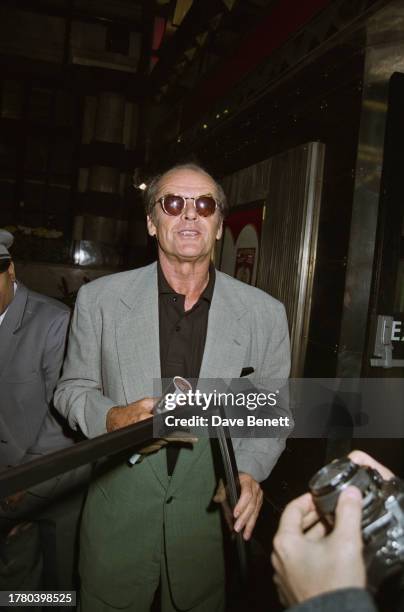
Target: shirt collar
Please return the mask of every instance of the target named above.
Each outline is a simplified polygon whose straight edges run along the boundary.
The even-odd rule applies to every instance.
[[[174,290],[169,284],[166,279],[162,270],[159,261],[157,265],[158,275],[158,291],[160,296],[165,294],[178,295]],[[215,282],[215,268],[213,264],[214,263],[210,263],[209,270],[209,280],[207,285],[204,290],[199,299],[204,299],[210,303],[212,299],[213,295],[214,288]]]

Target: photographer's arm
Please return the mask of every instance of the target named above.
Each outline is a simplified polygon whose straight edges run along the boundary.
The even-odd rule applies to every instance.
[[[378,612],[373,600],[367,591],[363,589],[353,588],[347,588],[329,592],[307,600],[302,603],[292,607],[288,608],[288,612]]]

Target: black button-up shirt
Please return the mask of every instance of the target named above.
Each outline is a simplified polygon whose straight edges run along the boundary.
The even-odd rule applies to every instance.
[[[210,265],[208,284],[198,300],[190,310],[184,311],[185,296],[174,291],[166,280],[159,264],[158,265],[159,318],[160,360],[162,379],[177,376],[181,376],[185,378],[198,378],[202,361],[206,339],[209,310],[213,294],[215,279],[215,270],[213,264]],[[177,458],[179,450],[178,446],[170,445],[167,449],[168,474],[172,474]]]

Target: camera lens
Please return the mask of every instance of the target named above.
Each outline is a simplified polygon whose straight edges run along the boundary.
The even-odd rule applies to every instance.
[[[362,527],[364,527],[373,520],[380,510],[381,503],[379,492],[380,484],[377,472],[374,470],[360,466],[354,463],[348,458],[342,458],[332,462],[318,471],[312,478],[309,483],[309,487],[312,494],[314,502],[319,513],[326,518],[331,526],[333,522],[333,514],[335,510],[338,498],[342,490],[351,485],[356,486],[362,492],[363,500]]]
[[[346,458],[336,460],[319,470],[311,479],[309,483],[309,487],[311,492],[314,497],[322,496],[331,492],[342,485],[348,482],[358,470],[358,466],[348,459]]]

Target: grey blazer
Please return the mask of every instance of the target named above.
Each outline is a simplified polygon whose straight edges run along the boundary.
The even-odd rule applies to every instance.
[[[0,327],[0,469],[24,462],[38,454],[49,452],[73,443],[65,434],[59,418],[55,418],[50,411],[53,393],[59,376],[63,360],[67,330],[71,311],[62,303],[29,290],[19,282],[15,296]]]
[[[54,399],[56,407],[74,429],[80,429],[89,438],[106,433],[106,416],[110,408],[117,405],[125,405],[145,397],[156,396],[156,389],[153,381],[160,378],[159,324],[158,307],[157,265],[154,263],[146,267],[101,278],[82,287],[79,292],[70,333],[67,357]],[[209,313],[207,336],[200,374],[200,378],[238,378],[244,366],[255,368],[249,379],[258,384],[269,378],[284,379],[289,376],[290,354],[287,321],[283,305],[264,292],[217,271],[214,292]],[[250,474],[260,482],[268,476],[284,447],[284,440],[272,439],[240,440],[233,441],[239,470]]]
[[[350,588],[333,591],[310,599],[298,605],[288,608],[288,612],[378,612],[373,600],[366,590],[357,588]]]

